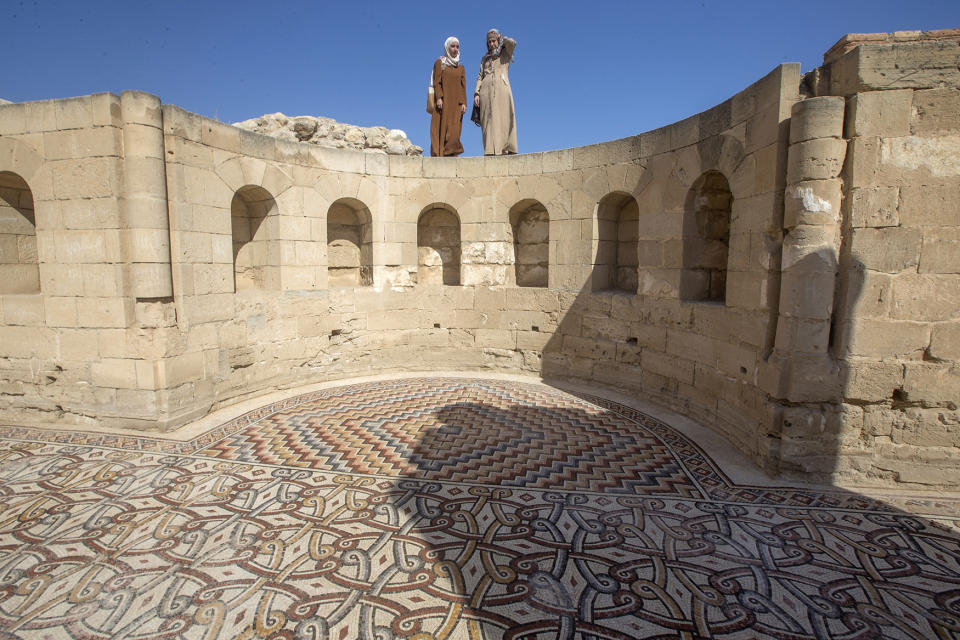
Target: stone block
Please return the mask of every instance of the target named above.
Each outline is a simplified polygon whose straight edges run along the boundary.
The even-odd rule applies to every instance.
[[[887,184],[922,181],[927,182],[939,179],[953,179],[960,175],[960,135],[937,135],[930,137],[909,136],[897,138],[882,138],[879,151],[881,177]]]
[[[97,332],[88,330],[62,329],[58,331],[59,339],[59,358],[65,361],[84,362],[93,362],[99,360],[99,342]]]
[[[23,104],[26,118],[28,131],[55,131],[60,128],[57,125],[57,113],[55,100],[43,100],[35,102],[28,102]]]
[[[38,129],[27,126],[27,116],[26,105],[21,103],[13,103],[9,104],[0,104],[0,135],[11,136],[25,133],[30,130],[36,131]]]
[[[597,316],[586,314],[582,317],[580,333],[582,337],[619,341],[624,341],[632,335],[630,324],[604,316]]]
[[[72,130],[54,131],[43,133],[43,152],[47,160],[55,160],[74,159],[79,156],[77,140],[78,138],[78,131]]]
[[[960,368],[955,364],[920,362],[909,362],[904,365],[904,380],[902,389],[909,401],[915,403],[919,402],[928,403],[943,403],[952,404],[954,411],[960,402]],[[960,431],[960,420],[952,426],[955,430]]]
[[[404,178],[423,178],[423,158],[416,156],[409,156],[389,155],[389,162],[390,176]]]
[[[890,311],[890,302],[892,298],[893,277],[887,274],[868,270],[860,266],[848,269],[841,274],[840,286],[843,293],[840,306],[836,312],[837,317],[847,318],[858,317],[867,317],[880,318],[889,317]]]
[[[797,264],[797,268],[784,271],[781,277],[781,286],[779,306],[780,313],[792,317],[823,320],[829,320],[832,314],[835,273],[832,269],[820,268],[808,270],[801,268],[802,262]]]
[[[58,338],[57,333],[47,328],[30,326],[6,326],[0,325],[0,356],[7,358],[29,358],[52,359],[57,357],[58,345]]]
[[[90,364],[92,383],[97,386],[112,388],[124,388],[128,389],[137,388],[137,382],[136,361],[131,359],[122,359],[102,358]]]
[[[203,352],[193,352],[167,358],[158,361],[156,367],[156,380],[158,388],[165,388],[169,389],[187,383],[197,381],[203,378],[204,372],[204,357]]]
[[[846,150],[846,143],[843,139],[831,138],[820,138],[791,145],[788,155],[787,178],[787,183],[796,183],[805,180],[823,180],[837,177],[843,167]]]
[[[952,228],[948,227],[940,229],[929,229],[924,231],[918,271],[922,274],[960,274],[960,228]]]
[[[491,329],[482,328],[474,330],[475,338],[476,347],[507,349],[511,350],[516,348],[516,332],[504,329]]]
[[[750,273],[728,273],[726,287],[726,304],[728,308],[737,308],[747,310],[766,310],[770,308],[770,288],[772,275],[768,274]]]
[[[595,144],[572,149],[573,153],[573,169],[580,169],[597,167],[599,164],[599,159],[600,145]]]
[[[650,350],[644,350],[641,356],[641,365],[644,371],[652,372],[665,378],[692,386],[694,382],[694,362],[683,358],[679,358],[669,353],[662,353]]]
[[[386,311],[379,313],[369,315],[367,322],[367,329],[371,331],[414,329],[420,328],[418,314],[407,311]]]
[[[76,137],[76,145],[77,153],[82,157],[105,156],[118,156],[122,154],[125,147],[125,143],[120,130],[112,127],[99,127],[91,129],[78,130]],[[157,154],[162,151],[161,145],[162,141],[157,131]]]
[[[835,225],[839,218],[842,199],[842,182],[838,179],[806,181],[790,185],[786,189],[784,221],[784,226],[789,229],[799,225]]]
[[[864,187],[852,189],[848,198],[850,223],[854,228],[873,227],[895,227],[900,225],[900,190],[897,186],[890,187]]]
[[[16,294],[28,294],[37,293],[41,290],[40,285],[40,276],[37,264],[26,264],[0,264],[0,280],[3,284],[3,293]],[[21,247],[26,243],[20,242]]]
[[[915,184],[905,185],[900,188],[900,202],[899,211],[901,224],[906,227],[927,226],[960,227],[960,181],[953,181],[948,183],[932,184]]]
[[[880,160],[880,139],[876,137],[858,137],[850,140],[847,145],[847,151],[844,175],[845,186],[849,188],[883,186],[887,184],[878,182],[878,168]]]
[[[781,147],[777,145],[768,145],[755,150],[751,160],[745,160],[731,176],[731,188],[739,193],[763,194],[774,191],[778,186],[782,177]],[[750,184],[751,173],[753,178],[752,193],[742,187]],[[740,176],[744,178],[741,185]]]
[[[189,324],[201,324],[209,322],[223,321],[232,319],[235,313],[234,300],[234,294],[227,293],[223,294],[210,294],[202,296],[190,295],[185,295],[182,301],[184,316],[183,321]]]
[[[457,158],[433,157],[423,158],[423,176],[427,178],[455,178],[457,174]]]
[[[716,341],[708,337],[691,333],[687,331],[675,329],[667,329],[667,336],[666,353],[689,361],[716,365]]]
[[[203,118],[200,124],[200,141],[205,145],[234,153],[240,153],[240,135],[242,130],[238,128],[228,124],[218,122]]]
[[[921,246],[923,236],[920,230],[900,227],[879,229],[865,228],[855,230],[851,243],[851,257],[866,268],[887,273],[899,273],[905,270],[916,270],[919,263]]]
[[[844,384],[843,394],[845,401],[861,403],[873,403],[889,401],[893,396],[894,392],[902,387],[904,379],[904,365],[899,362],[881,362],[870,360],[854,359],[847,363],[842,374],[842,380]]]
[[[35,294],[27,294],[25,295],[3,295],[0,299],[0,309],[2,309],[2,318],[4,323],[10,325],[41,326],[45,325],[45,309],[43,296]]]
[[[44,306],[45,318],[44,324],[48,327],[76,327],[78,323],[76,297],[55,297],[47,293],[46,298],[47,302]]]
[[[85,264],[81,266],[83,274],[83,296],[98,297],[118,297],[124,293],[124,266],[117,264]]]
[[[848,112],[844,128],[844,136],[850,138],[861,136],[872,136],[895,137],[909,135],[913,96],[913,91],[909,89],[864,92],[852,96],[848,102]]]
[[[960,322],[951,322],[939,323],[933,326],[931,340],[929,348],[929,356],[935,359],[945,361],[960,362]]]
[[[74,129],[89,128],[93,126],[93,119],[92,115],[91,100],[87,95],[83,97],[63,99],[55,101],[56,124],[58,129]]]
[[[875,359],[920,359],[930,343],[931,327],[928,323],[900,320],[889,320],[866,318],[854,318],[841,329],[846,338],[846,355]]]
[[[118,328],[130,326],[135,319],[135,308],[129,299],[121,298],[98,298],[85,296],[77,299],[77,308],[78,326],[89,328]]]
[[[122,115],[122,119],[125,124],[136,124],[159,128],[162,124],[161,100],[156,96],[142,91],[127,90],[122,92],[119,100]]]
[[[791,144],[819,138],[840,138],[843,134],[844,112],[844,101],[842,97],[832,96],[822,96],[799,101],[793,104],[791,110],[790,133],[789,140]]]
[[[240,130],[239,135],[240,153],[245,156],[250,156],[270,161],[276,160],[276,145],[277,139],[272,136],[267,135],[245,130]]]
[[[617,343],[612,341],[589,338],[584,338],[568,335],[563,337],[562,346],[562,352],[572,357],[602,362],[614,361],[617,353]]]
[[[918,90],[913,92],[912,116],[910,126],[911,131],[914,135],[947,132],[957,132],[960,128],[960,88],[939,87],[934,89]]]
[[[54,195],[59,199],[102,198],[114,197],[120,190],[122,182],[119,159],[110,157],[101,157],[56,161],[49,163],[52,169]]]
[[[935,322],[947,321],[960,319],[960,275],[941,275],[903,274],[893,279],[891,310],[891,316],[896,319]]]
[[[874,44],[863,44],[846,53],[831,65],[831,94],[848,96],[859,92],[903,89],[921,89],[945,86],[954,86],[958,85],[957,46],[955,41],[946,40],[942,41],[927,41]]]
[[[523,154],[513,157],[508,170],[510,176],[539,176],[543,171],[542,153],[533,153],[531,154]]]

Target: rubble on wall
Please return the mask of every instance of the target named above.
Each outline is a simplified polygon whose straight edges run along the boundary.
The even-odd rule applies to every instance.
[[[402,130],[382,127],[362,127],[338,122],[330,118],[307,116],[296,116],[290,117],[278,112],[232,124],[243,129],[276,137],[285,140],[297,142],[305,142],[326,147],[356,149],[374,152],[382,152],[393,155],[421,156],[424,150],[410,141]]]

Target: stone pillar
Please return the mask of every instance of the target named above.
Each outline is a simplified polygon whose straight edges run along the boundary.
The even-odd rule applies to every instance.
[[[127,294],[137,298],[164,298],[173,296],[162,120],[160,99],[150,94],[134,91],[124,91],[120,99],[124,146],[122,204],[129,264]]]
[[[779,314],[775,345],[775,358],[781,370],[778,398],[791,402],[820,402],[838,400],[840,392],[839,372],[829,353],[830,330],[836,284],[840,236],[842,185],[839,177],[844,163],[846,143],[842,137],[845,103],[842,97],[825,96],[804,100],[793,105],[791,118],[784,220],[786,235],[783,241]]]

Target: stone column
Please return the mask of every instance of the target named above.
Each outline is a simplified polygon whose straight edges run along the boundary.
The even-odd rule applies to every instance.
[[[783,242],[780,299],[774,358],[780,366],[779,398],[791,402],[824,402],[838,399],[840,392],[838,369],[829,354],[830,330],[836,284],[840,236],[842,188],[839,176],[844,163],[846,143],[842,137],[845,102],[842,97],[823,96],[804,100],[793,105],[791,118],[784,220],[786,235]]]
[[[137,298],[167,298],[173,295],[162,120],[160,99],[150,94],[134,91],[126,91],[121,94],[120,103],[124,146],[122,204],[129,264],[127,294]]]

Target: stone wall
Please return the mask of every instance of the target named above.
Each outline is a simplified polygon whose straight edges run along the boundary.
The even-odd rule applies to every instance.
[[[799,65],[782,65],[750,87],[705,113],[639,136],[580,148],[508,157],[426,158],[331,149],[264,136],[188,113],[147,94],[132,92],[0,106],[0,192],[6,203],[0,241],[34,237],[39,291],[0,290],[0,414],[3,420],[166,430],[241,399],[304,383],[391,371],[507,371],[587,381],[650,398],[711,425],[772,472],[879,482],[960,484],[954,476],[958,349],[957,222],[956,109],[960,75],[947,64],[959,40],[924,35],[902,41],[867,41],[848,47],[801,80]],[[902,84],[883,74],[882,88],[870,84],[874,67],[886,70],[897,55]],[[934,461],[944,473],[924,475],[917,460]],[[924,73],[936,79],[936,88],[917,85]]]

